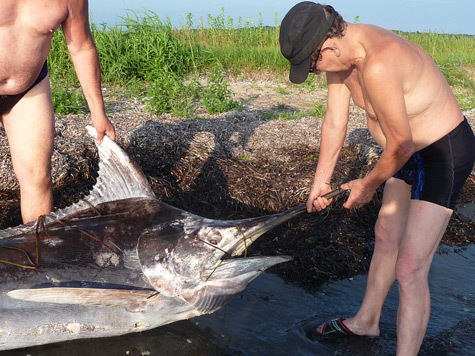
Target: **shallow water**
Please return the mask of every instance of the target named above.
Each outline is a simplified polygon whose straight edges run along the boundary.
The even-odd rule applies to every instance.
[[[306,293],[301,289],[284,283],[274,275],[266,274],[258,279],[241,298],[236,300],[225,310],[197,320],[201,328],[208,327],[216,333],[216,338],[229,354],[244,354],[341,355],[391,355],[395,353],[396,341],[396,328],[395,324],[398,301],[397,285],[393,286],[383,308],[381,324],[381,337],[376,339],[362,338],[353,338],[311,341],[306,337],[305,329],[335,316],[350,316],[357,311],[365,291],[366,274],[324,285],[320,291],[314,295]],[[430,285],[432,293],[432,312],[424,346],[421,355],[475,355],[474,329],[471,325],[475,319],[475,287],[474,283],[475,261],[475,246],[470,246],[466,251],[457,253],[452,249],[442,247],[438,250],[445,253],[435,255],[430,275]],[[437,337],[446,330],[453,332],[459,321],[469,321],[463,327],[470,326],[472,332],[466,329],[464,334],[455,336],[452,344],[442,345]]]
[[[6,352],[0,355],[69,355],[281,355],[394,355],[396,345],[396,314],[398,299],[396,284],[391,290],[383,308],[381,324],[381,337],[375,339],[365,338],[352,338],[312,341],[305,335],[308,327],[336,316],[350,316],[357,310],[364,294],[366,279],[365,275],[325,284],[317,294],[310,294],[300,288],[284,282],[276,275],[264,273],[254,281],[242,295],[237,297],[225,308],[213,314],[173,324],[142,333],[113,338],[76,341]],[[441,247],[435,256],[430,275],[430,283],[432,294],[432,312],[426,336],[420,355],[475,355],[475,342],[473,337],[475,316],[475,244],[464,250]]]

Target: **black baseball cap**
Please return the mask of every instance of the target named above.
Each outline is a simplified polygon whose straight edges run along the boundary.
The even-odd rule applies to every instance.
[[[331,7],[331,16],[327,19],[323,5],[308,1],[304,1],[297,4],[289,10],[282,21],[280,29],[280,35],[279,39],[281,51],[284,57],[291,62],[289,78],[292,83],[299,84],[305,81],[309,73],[311,54],[316,50],[327,34],[333,24],[336,13]]]

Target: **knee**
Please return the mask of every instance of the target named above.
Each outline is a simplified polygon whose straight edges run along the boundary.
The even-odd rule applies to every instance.
[[[386,221],[379,217],[375,225],[375,243],[379,246],[377,247],[386,250],[391,251],[398,248],[399,244],[399,238],[396,234],[395,229],[392,229]]]
[[[38,167],[30,169],[23,167],[15,172],[17,176],[20,186],[21,190],[29,189],[27,190],[36,189],[34,190],[40,189],[47,190],[51,189],[52,183],[51,168],[49,164],[48,166],[44,167]]]
[[[401,290],[414,288],[421,289],[426,283],[427,285],[428,272],[424,265],[411,256],[406,256],[402,258],[400,256],[397,261],[395,272],[397,281],[398,280],[399,287]]]

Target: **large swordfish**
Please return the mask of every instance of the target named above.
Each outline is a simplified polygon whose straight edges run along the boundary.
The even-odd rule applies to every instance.
[[[100,158],[97,182],[87,197],[74,205],[38,219],[32,223],[0,231],[0,350],[17,348],[82,338],[107,337],[145,330],[169,323],[216,311],[245,289],[249,283],[268,267],[292,259],[287,256],[237,258],[263,233],[305,211],[303,206],[269,216],[231,221],[212,220],[195,215],[168,205],[156,199],[143,173],[117,144],[106,136],[101,144],[97,144]],[[89,133],[95,137],[96,131],[88,126]]]

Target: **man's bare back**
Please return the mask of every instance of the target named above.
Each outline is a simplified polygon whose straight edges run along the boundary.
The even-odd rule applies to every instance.
[[[59,27],[68,15],[68,1],[64,0],[1,0],[0,5],[0,95],[13,95],[26,91],[33,84],[45,62],[51,46],[51,41],[53,34]]]
[[[351,92],[353,102],[366,111],[368,120],[368,128],[375,139],[384,149],[386,140],[377,116],[372,105],[372,95],[390,95],[395,94],[385,91],[381,93],[375,91],[370,94],[367,89],[364,78],[366,69],[384,71],[388,82],[397,82],[401,85],[404,96],[404,104],[416,152],[436,141],[456,127],[463,119],[463,115],[459,108],[456,99],[442,74],[433,61],[421,48],[387,30],[375,26],[359,24],[355,25],[348,24],[348,31],[358,38],[365,51],[364,59],[357,65],[345,73],[337,73]],[[395,80],[395,75],[400,77]]]

